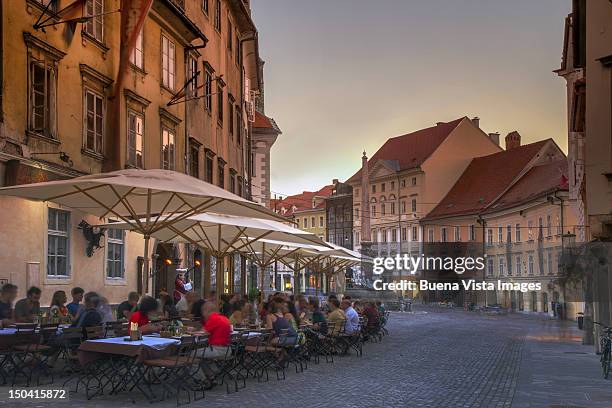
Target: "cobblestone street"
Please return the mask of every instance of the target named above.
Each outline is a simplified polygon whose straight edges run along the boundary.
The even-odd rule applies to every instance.
[[[390,334],[381,343],[367,344],[362,357],[337,357],[334,364],[311,365],[302,375],[288,369],[286,381],[278,381],[274,378],[267,383],[247,382],[247,388],[227,396],[223,387],[207,392],[205,399],[189,406],[218,407],[246,406],[250,408],[295,405],[307,407],[511,407],[612,407],[612,380],[602,380],[598,358],[590,347],[582,346],[572,322],[562,327],[558,322],[516,315],[500,316],[484,316],[457,310],[427,308],[419,310],[414,314],[392,314],[389,326]],[[81,395],[73,395],[70,402],[35,403],[18,406],[39,406],[47,408],[69,406],[108,407],[134,407],[127,397],[99,397],[86,403]],[[6,400],[7,393],[4,387],[2,405],[16,406],[15,402]],[[174,402],[152,404],[156,407],[175,406]],[[151,406],[137,395],[137,405]]]

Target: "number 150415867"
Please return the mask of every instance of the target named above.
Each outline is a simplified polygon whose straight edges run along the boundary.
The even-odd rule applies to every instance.
[[[68,399],[68,394],[65,389],[11,389],[8,391],[9,399]]]

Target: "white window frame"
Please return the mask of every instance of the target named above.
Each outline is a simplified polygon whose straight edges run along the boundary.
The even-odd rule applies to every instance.
[[[144,147],[145,141],[144,137],[145,121],[144,115],[132,110],[128,110],[127,137],[127,160],[128,164],[134,167],[139,168],[144,168]],[[134,117],[141,120],[141,133],[139,134],[136,130],[134,131],[131,130],[131,118]],[[138,151],[137,146],[137,139],[139,135],[141,139],[141,162],[139,166],[137,155]],[[132,146],[130,142],[131,137],[132,133],[134,136],[134,145]],[[131,157],[133,151],[134,160],[132,163]]]
[[[143,33],[144,27],[140,32],[136,40],[135,47],[130,56],[130,63],[136,67],[140,69],[144,69],[144,56],[143,37]]]
[[[103,44],[104,38],[104,0],[86,0],[85,9],[85,16],[93,16],[93,18],[88,19],[84,25],[83,29],[84,29],[86,33],[99,42]]]
[[[522,272],[522,259],[520,255],[517,255],[515,259],[516,264],[515,265],[515,271],[516,276],[521,276]]]
[[[521,242],[521,226],[518,222],[516,225],[515,223],[515,241],[516,243]]]
[[[47,278],[58,279],[63,279],[70,278],[71,274],[71,213],[72,212],[52,207],[48,207],[47,212],[47,232],[46,255],[46,274]],[[62,256],[57,254],[57,242],[55,242],[55,253],[51,254],[50,237],[53,237],[66,240],[66,248],[65,261],[66,269],[64,274],[57,274],[57,259]],[[66,230],[52,229],[49,228],[49,222],[52,216],[55,218],[55,226],[57,226],[57,218],[60,213],[66,214]],[[55,274],[49,274],[50,258],[54,258]]]
[[[105,99],[103,95],[88,88],[85,88],[84,93],[84,123],[83,146],[86,150],[100,154],[103,154],[104,144],[105,114]],[[94,106],[90,113],[93,115],[93,124],[94,128],[90,130],[93,134],[93,146],[88,145],[90,131],[89,126],[89,120],[88,120],[90,111],[88,95],[93,97]],[[98,129],[98,117],[101,117],[101,129]],[[97,105],[98,100],[100,103],[101,112],[98,112]]]
[[[109,280],[125,280],[125,252],[126,248],[125,241],[125,233],[123,230],[115,229],[109,229],[106,233],[106,239],[105,270],[105,278]],[[111,248],[120,247],[121,249],[121,258],[118,260],[114,259],[110,260],[109,256]],[[119,264],[120,272],[119,276],[111,276],[110,269],[110,265],[111,261],[114,265]],[[121,234],[121,239],[119,239],[110,235],[111,230],[117,232]]]
[[[176,70],[176,46],[173,40],[168,36],[162,33],[161,36],[161,58],[162,86],[163,86],[170,90],[175,90]]]
[[[175,170],[176,166],[176,133],[173,129],[163,126],[162,125],[161,136],[161,168],[169,170]],[[167,145],[168,149],[168,156],[167,161],[165,156],[166,154],[165,149]]]

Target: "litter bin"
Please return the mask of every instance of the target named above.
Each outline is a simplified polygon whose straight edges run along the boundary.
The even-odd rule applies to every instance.
[[[578,313],[577,320],[579,330],[583,330],[584,324],[584,314],[582,313]]]

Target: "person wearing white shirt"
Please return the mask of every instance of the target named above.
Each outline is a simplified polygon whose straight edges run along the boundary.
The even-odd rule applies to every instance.
[[[343,300],[341,303],[341,307],[344,311],[346,316],[345,331],[346,334],[351,334],[356,333],[359,329],[359,318],[358,314],[352,306],[350,300]]]

